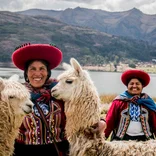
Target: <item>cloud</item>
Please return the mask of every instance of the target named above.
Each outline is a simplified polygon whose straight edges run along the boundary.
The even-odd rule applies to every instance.
[[[61,1],[64,2],[62,1],[66,2],[70,2],[71,4],[71,2],[78,3],[85,3],[83,4],[88,3],[96,2],[96,0],[59,0],[57,1]],[[100,0],[97,0],[97,4],[99,1]],[[106,0],[104,0],[104,1],[105,1]]]
[[[63,10],[67,8],[73,8],[78,7],[94,9],[100,9],[113,12],[120,11],[126,11],[131,9],[135,7],[145,13],[150,14],[156,14],[156,1],[154,0],[129,0],[131,1],[125,0],[0,0],[0,10],[15,11],[28,10],[26,9],[36,8],[48,10]]]
[[[0,5],[1,3],[0,8],[0,10],[12,11],[21,10],[30,6],[31,8],[31,0],[23,0],[25,1],[21,0],[0,0]],[[27,5],[30,4],[29,6]]]
[[[129,0],[131,1],[125,0],[57,0],[61,2],[66,2],[71,4],[71,6],[75,6],[76,7],[78,6],[86,8],[95,9],[100,9],[113,12],[120,11],[125,11],[129,10],[133,8],[136,8],[145,13],[150,14],[156,14],[156,1],[154,0]]]
[[[140,8],[142,11],[148,14],[156,14],[156,1],[154,0],[152,1],[154,2],[147,4],[143,4]]]

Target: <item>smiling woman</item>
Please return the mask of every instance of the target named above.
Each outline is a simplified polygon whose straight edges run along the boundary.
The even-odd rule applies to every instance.
[[[46,81],[47,80],[48,80],[51,75],[51,71],[48,67],[47,61],[46,63],[44,60],[35,60],[37,61],[32,60],[34,61],[29,61],[26,65],[26,69],[24,73],[25,80],[30,83],[30,84],[36,88],[39,88],[43,86]]]
[[[105,133],[107,139],[113,130],[112,140],[134,140],[143,141],[147,140],[156,136],[156,105],[152,99],[146,94],[142,92],[143,88],[147,86],[149,84],[150,80],[150,76],[145,72],[141,70],[137,70],[133,69],[134,70],[128,70],[124,72],[121,76],[121,81],[122,79],[123,84],[127,86],[127,91],[126,91],[122,93],[114,99],[110,107],[106,116],[106,120],[107,126]]]
[[[62,52],[58,48],[48,44],[26,44],[17,48],[12,55],[13,62],[19,69],[24,70],[24,77],[26,82],[25,84],[29,90],[31,95],[31,100],[34,104],[34,112],[29,114],[25,116],[19,130],[19,134],[16,140],[15,145],[15,152],[14,156],[32,156],[36,155],[40,156],[43,152],[45,154],[43,155],[64,156],[68,153],[68,142],[65,136],[65,119],[66,121],[64,110],[64,102],[60,100],[56,100],[55,98],[51,96],[50,91],[57,83],[56,79],[51,78],[51,69],[53,69],[59,65],[62,59]]]

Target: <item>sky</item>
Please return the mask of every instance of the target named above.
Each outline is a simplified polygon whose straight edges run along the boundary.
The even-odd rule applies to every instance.
[[[156,0],[0,0],[0,11],[11,11],[13,12],[18,11],[22,11],[35,8],[46,10],[64,10],[68,8],[74,8],[79,7],[84,8],[95,9],[99,9],[112,12],[126,11],[131,9],[135,7],[141,11],[146,14],[156,14]]]

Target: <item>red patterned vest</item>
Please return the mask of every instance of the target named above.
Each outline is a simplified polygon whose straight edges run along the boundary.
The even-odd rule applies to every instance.
[[[17,140],[18,142],[22,142],[26,144],[45,144],[52,143],[52,140],[50,134],[45,125],[39,117],[33,113],[28,114],[30,115],[26,115],[20,128],[19,135]],[[59,142],[65,139],[64,135],[65,117],[64,113],[63,112],[63,104],[59,103],[61,102],[52,101],[50,107],[50,111],[46,117],[47,122],[49,125],[49,127],[55,131],[55,138],[57,142]]]
[[[36,101],[38,100],[39,103],[38,103],[35,102],[34,108],[34,112],[27,115],[25,117],[19,130],[19,134],[17,139],[15,140],[20,143],[37,145],[44,144],[48,144],[53,142],[51,135],[49,131],[46,127],[45,122],[44,124],[38,111],[38,110],[35,105],[38,104],[39,104],[42,110],[45,115],[46,120],[52,132],[53,130],[54,132],[56,141],[59,142],[66,139],[65,136],[65,119],[66,121],[64,110],[64,105],[63,101],[57,100],[51,97],[50,94],[50,89],[47,89],[48,84],[45,88],[47,90],[41,89],[44,90],[40,93],[43,95],[39,97]],[[32,90],[32,88],[30,88],[31,90],[29,91],[35,95],[36,95],[35,91]],[[46,99],[48,96],[48,102],[46,102],[42,99]],[[28,88],[30,87],[29,85]]]

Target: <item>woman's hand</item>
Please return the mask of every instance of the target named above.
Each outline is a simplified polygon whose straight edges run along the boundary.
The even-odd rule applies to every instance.
[[[84,132],[86,137],[92,139],[96,137],[101,137],[102,134],[104,137],[104,131],[106,127],[106,122],[103,120],[101,120],[92,126],[86,129],[85,130]]]
[[[100,121],[92,126],[93,127],[92,130],[93,133],[104,133],[104,131],[106,128],[106,124],[105,120],[101,119]]]

